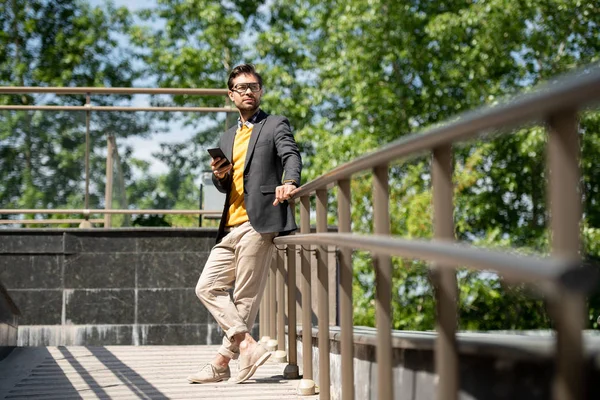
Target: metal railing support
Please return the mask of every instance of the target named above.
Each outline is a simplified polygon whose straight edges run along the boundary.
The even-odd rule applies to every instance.
[[[89,210],[89,197],[90,175],[90,128],[91,112],[88,108],[86,111],[86,118],[85,151],[85,187],[84,206],[85,210]],[[84,214],[85,220],[78,226],[81,228],[91,228],[92,226],[89,220],[89,214]],[[88,91],[86,94],[86,100],[85,107],[91,107],[91,101],[90,94]]]
[[[313,376],[312,353],[312,306],[311,265],[310,261],[311,257],[310,250],[303,245],[301,248],[301,286],[302,302],[301,306],[302,312],[302,328],[303,378],[299,384],[298,391],[299,395],[315,395],[315,385]],[[310,196],[304,196],[300,198],[300,230],[301,234],[310,234]]]
[[[551,239],[553,256],[576,260],[580,260],[580,223],[582,212],[580,188],[579,153],[579,146],[577,128],[577,114],[575,110],[568,110],[552,115],[549,120],[548,144],[549,196]],[[585,326],[585,301],[583,295],[561,289],[559,295],[552,305],[557,333],[557,364],[553,395],[554,400],[581,400],[584,395],[584,369],[582,332]]]
[[[299,376],[299,369],[297,363],[297,339],[296,298],[296,292],[297,288],[296,281],[296,246],[291,245],[287,247],[287,261],[288,269],[287,273],[288,307],[288,358],[289,362],[285,369],[283,374],[285,379],[297,379]]]
[[[273,258],[271,265],[268,284],[270,288],[269,293],[268,306],[269,304],[269,327],[270,329],[269,334],[270,338],[271,338],[267,344],[267,348],[269,351],[273,351],[277,350],[278,343],[276,339],[277,337],[276,309],[276,290],[277,292],[276,283],[276,251],[274,251]]]
[[[105,209],[112,209],[112,202],[113,180],[113,155],[115,142],[113,136],[109,135],[107,138],[107,147],[106,170],[105,199]],[[111,228],[112,222],[112,214],[104,214],[104,228]]]
[[[261,302],[260,315],[260,342],[266,347],[271,339],[270,334],[271,334],[270,319],[270,300],[271,296],[270,273],[270,269],[267,273],[267,276],[265,286],[265,290]]]
[[[152,107],[115,106],[50,106],[46,105],[32,106],[6,105],[0,105],[0,111],[10,110],[21,111],[72,111],[116,112],[191,112],[214,113],[218,112],[233,113],[239,113],[238,108],[216,107],[184,107],[170,106],[162,107],[158,106]]]
[[[449,268],[438,269],[434,263],[432,273],[436,297],[436,329],[438,333],[435,354],[435,365],[439,380],[437,395],[438,400],[457,400],[459,385],[458,356],[456,343],[457,317],[457,284],[455,271]],[[451,145],[439,147],[433,150],[432,174],[434,238],[440,240],[454,241],[453,200],[453,191],[452,174],[453,170]]]
[[[319,399],[330,399],[330,356],[329,333],[329,292],[328,269],[327,261],[328,259],[328,246],[324,245],[320,245],[317,249],[317,296],[318,336],[319,360]],[[320,189],[316,191],[316,201],[317,233],[327,233],[327,189]]]
[[[89,195],[90,173],[90,127],[91,113],[88,109],[86,112],[86,137],[85,160],[85,197],[84,208],[89,210]],[[86,95],[86,106],[91,106],[91,99],[89,91]]]
[[[104,224],[104,219],[82,219],[73,218],[69,219],[13,219],[4,220],[6,219],[0,219],[0,225],[25,224],[23,225],[38,224],[54,225],[57,224],[80,224],[86,221],[92,224]]]
[[[266,341],[266,331],[267,333],[266,327],[267,321],[265,317],[265,309],[266,311],[265,302],[268,295],[268,284],[265,284],[265,290],[261,299],[259,310],[259,334],[260,342],[263,343]]]
[[[283,249],[276,249],[276,265],[277,303],[276,307],[277,313],[277,350],[274,355],[274,361],[281,363],[287,362],[287,357],[285,339],[285,279],[284,275],[285,271],[284,258],[283,254],[287,251],[284,247]]]
[[[391,320],[392,265],[390,255],[374,254],[373,259],[376,277],[376,317],[377,339],[378,343],[376,351],[378,383],[378,393],[377,398],[381,400],[393,400],[393,384],[391,331],[392,327]],[[390,235],[388,165],[373,168],[373,195],[374,217],[374,233],[378,235]]]
[[[0,214],[81,214],[112,214],[135,215],[149,215],[153,214],[164,215],[211,215],[220,216],[223,211],[213,210],[189,210],[157,209],[144,209],[140,210],[128,209],[0,209]]]
[[[347,248],[340,248],[338,252],[340,280],[340,314],[341,338],[342,400],[354,400],[354,395],[353,341],[353,308],[352,285],[353,280],[352,253],[351,249]],[[351,233],[351,188],[349,179],[338,181],[338,231],[341,233]]]

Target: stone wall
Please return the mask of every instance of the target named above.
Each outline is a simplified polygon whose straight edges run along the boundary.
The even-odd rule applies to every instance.
[[[194,288],[216,236],[216,229],[93,229],[26,229],[0,231],[0,279],[22,314],[18,331],[18,346],[129,344],[137,345],[192,344],[215,344],[221,341],[222,333],[210,315],[195,296]]]
[[[18,309],[12,300],[2,282],[0,280],[0,361],[17,345],[17,340],[18,320],[20,313]]]

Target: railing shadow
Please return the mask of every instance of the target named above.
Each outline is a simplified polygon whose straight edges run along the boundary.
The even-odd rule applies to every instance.
[[[145,399],[165,400],[169,398],[139,374],[104,347],[88,347],[88,350],[101,362],[134,393],[140,398]]]
[[[80,398],[81,394],[73,385],[62,368],[46,348],[15,348],[5,359],[0,362],[0,399],[9,398]],[[39,384],[33,384],[36,380]]]
[[[61,353],[66,361],[68,361],[73,368],[85,382],[94,393],[97,397],[102,398],[111,398],[110,397],[103,388],[89,372],[85,368],[67,348],[62,346],[57,348]],[[77,394],[80,392],[76,390]]]

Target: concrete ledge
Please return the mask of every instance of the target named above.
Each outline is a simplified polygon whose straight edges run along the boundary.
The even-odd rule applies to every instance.
[[[518,359],[529,359],[533,356],[545,359],[554,357],[556,338],[553,331],[546,330],[532,331],[503,331],[481,332],[457,332],[457,342],[460,354],[500,356]],[[434,350],[437,333],[433,331],[392,331],[392,347],[397,348],[421,350]],[[585,331],[584,336],[584,345],[589,358],[596,358],[600,368],[600,331]],[[376,334],[377,330],[371,327],[354,326],[354,343],[358,345],[376,346],[377,342]],[[341,331],[339,327],[331,326],[329,335],[331,342],[339,342],[341,338]],[[311,334],[316,341],[319,329],[313,328]],[[302,327],[298,326],[298,335],[302,337]]]
[[[221,344],[224,334],[222,330],[215,322],[210,323],[196,324],[191,323],[155,324],[129,324],[85,325],[20,325],[18,333],[18,340],[14,343],[20,347],[57,346],[76,346],[133,345],[137,346],[152,345],[212,345]],[[255,324],[251,333],[257,338],[259,325]]]
[[[554,372],[554,358],[555,336],[551,331],[529,331],[525,332],[462,332],[457,335],[460,375],[460,389],[459,398],[463,400],[539,400],[551,398],[551,388]],[[393,358],[393,381],[394,399],[427,400],[437,398],[437,378],[434,361],[434,349],[437,333],[431,332],[392,331]],[[354,376],[355,398],[377,400],[377,392],[376,329],[367,327],[354,327]],[[586,354],[586,399],[600,399],[600,387],[594,384],[600,381],[600,334],[593,332],[584,332]],[[330,373],[332,399],[340,398],[341,380],[340,327],[330,327]],[[319,372],[317,329],[311,329],[313,347],[312,360],[314,373]],[[298,362],[302,364],[302,329],[298,326]],[[318,384],[319,376],[312,377]]]

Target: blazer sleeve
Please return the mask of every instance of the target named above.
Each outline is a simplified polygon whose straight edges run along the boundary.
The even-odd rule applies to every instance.
[[[214,173],[212,175],[212,180],[215,186],[219,192],[223,193],[227,193],[229,189],[231,182],[231,174],[226,175],[225,179],[220,180],[216,177]]]
[[[214,173],[212,173],[212,180],[215,186],[219,192],[223,193],[227,193],[229,190],[231,185],[232,175],[233,174],[229,173],[222,179],[221,180],[216,177]],[[223,151],[223,146],[222,144],[223,138],[222,136],[219,142],[219,146]]]
[[[282,161],[283,171],[282,183],[285,181],[293,181],[298,186],[300,186],[301,180],[301,175],[302,163],[299,149],[291,131],[289,120],[283,116],[277,123],[275,128],[274,141],[277,153]]]

